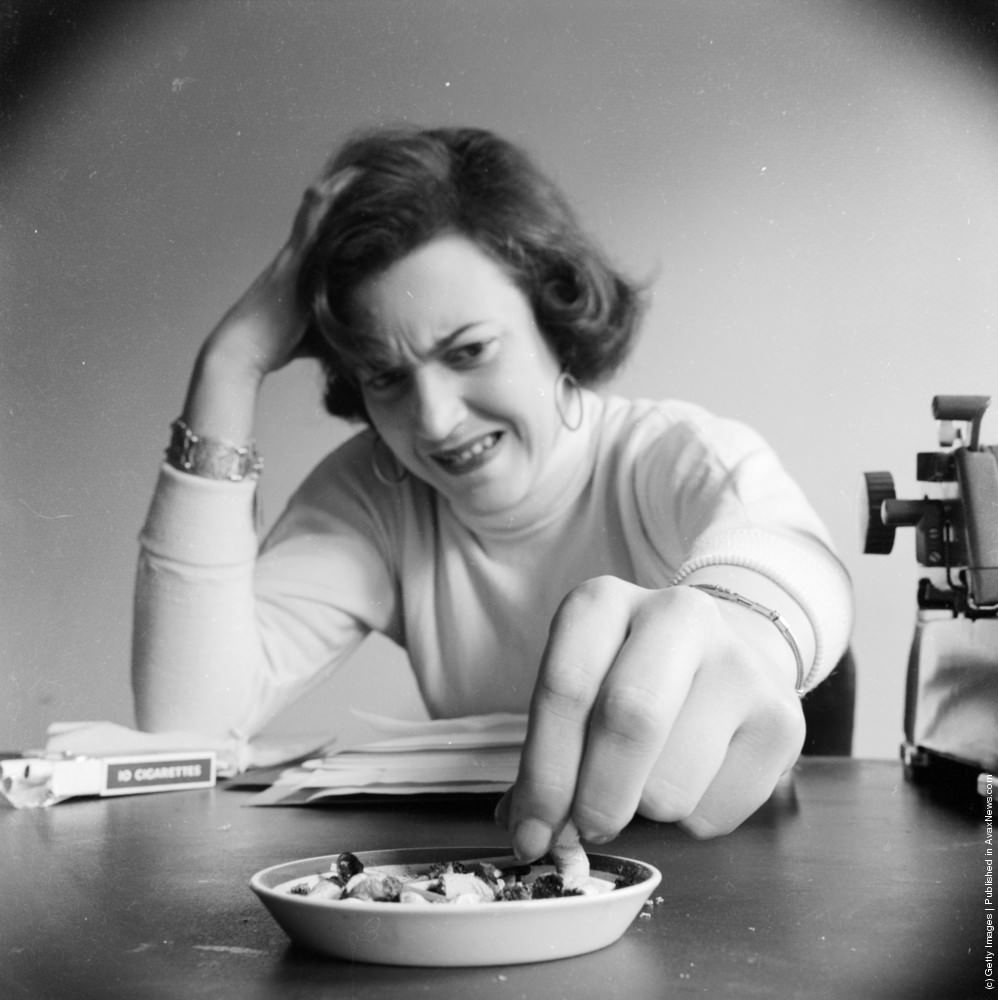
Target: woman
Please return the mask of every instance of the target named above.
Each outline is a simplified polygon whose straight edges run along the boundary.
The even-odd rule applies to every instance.
[[[428,709],[435,716],[530,710],[519,778],[499,808],[520,857],[538,857],[572,822],[592,844],[610,840],[638,812],[705,837],[731,830],[759,806],[800,752],[805,729],[798,695],[821,681],[847,645],[851,614],[848,580],[816,515],[763,442],[750,430],[682,403],[629,402],[592,391],[622,360],[637,326],[638,296],[585,237],[558,192],[516,147],[483,130],[400,130],[374,132],[349,142],[306,195],[286,245],[209,337],[199,355],[142,537],[133,675],[140,726],[249,735],[341,661],[374,629],[405,646]],[[368,424],[307,477],[257,554],[253,498],[258,465],[252,445],[254,404],[265,376],[302,354],[318,356],[325,369],[329,412]]]

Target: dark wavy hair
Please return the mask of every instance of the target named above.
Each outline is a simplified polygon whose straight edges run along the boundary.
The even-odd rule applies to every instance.
[[[622,277],[583,231],[562,193],[516,145],[484,129],[392,127],[360,134],[349,140],[324,168],[325,179],[351,167],[353,175],[320,226],[315,242],[303,261],[298,282],[299,298],[310,319],[304,349],[319,358],[325,372],[325,405],[331,414],[351,419],[369,420],[356,373],[371,349],[363,331],[352,326],[352,297],[357,287],[440,234],[457,233],[472,241],[503,268],[531,304],[538,326],[565,371],[587,386],[604,380],[623,362],[634,338],[642,303],[639,288]]]

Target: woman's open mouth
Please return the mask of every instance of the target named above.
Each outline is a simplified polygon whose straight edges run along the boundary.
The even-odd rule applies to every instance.
[[[435,453],[432,458],[440,467],[450,474],[458,475],[473,471],[480,467],[492,458],[496,447],[502,437],[502,432],[491,432],[475,439],[459,448]]]

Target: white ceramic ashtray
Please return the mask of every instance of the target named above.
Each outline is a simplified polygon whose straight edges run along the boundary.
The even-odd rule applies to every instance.
[[[610,945],[623,935],[661,880],[661,872],[642,861],[590,853],[590,879],[566,887],[574,895],[554,895],[561,887],[551,864],[520,865],[500,848],[467,847],[390,850],[313,857],[271,866],[253,875],[249,885],[294,944],[325,955],[349,961],[408,966],[480,966],[518,964],[564,958],[587,953]]]

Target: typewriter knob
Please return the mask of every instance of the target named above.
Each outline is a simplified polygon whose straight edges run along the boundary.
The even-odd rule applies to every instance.
[[[891,472],[865,472],[864,477],[864,488],[865,498],[861,499],[860,508],[860,532],[863,539],[863,551],[868,554],[887,554],[892,551],[896,530],[894,525],[885,524],[882,515],[884,501],[897,499],[893,478]]]

